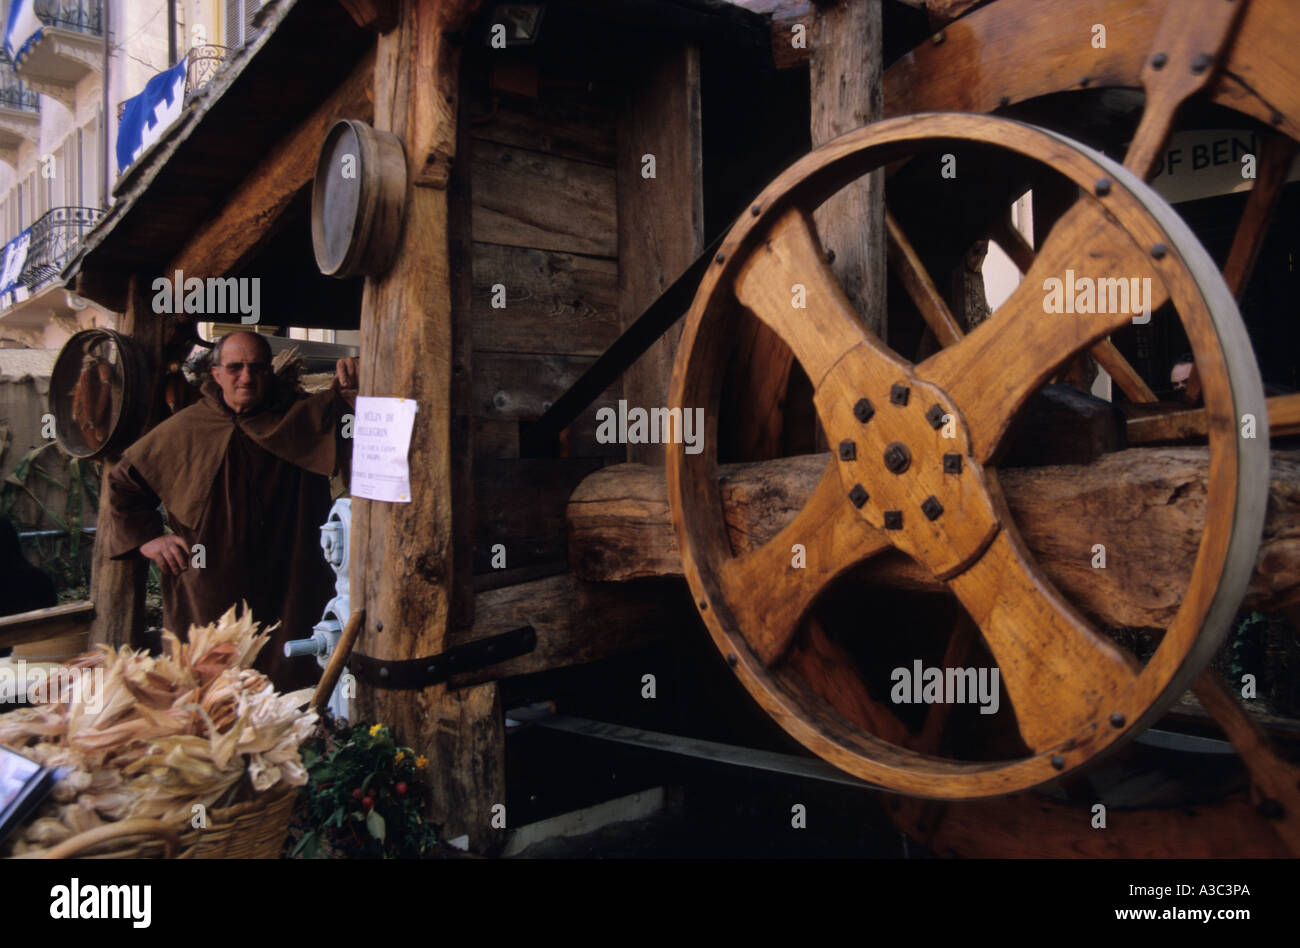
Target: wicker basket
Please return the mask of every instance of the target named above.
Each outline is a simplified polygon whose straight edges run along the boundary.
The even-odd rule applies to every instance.
[[[294,786],[210,813],[206,829],[187,827],[182,831],[169,824],[154,819],[135,819],[100,827],[77,835],[43,852],[28,854],[34,857],[55,859],[72,857],[106,859],[170,858],[193,859],[249,859],[278,858],[283,847],[298,791]]]

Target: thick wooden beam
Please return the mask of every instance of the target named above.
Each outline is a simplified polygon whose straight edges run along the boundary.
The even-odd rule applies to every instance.
[[[793,37],[776,37],[775,16],[789,15],[807,27],[805,41],[813,50],[810,77],[811,142],[814,148],[881,117],[881,3],[839,0],[810,10],[779,7],[758,10],[774,14],[774,51],[780,51]],[[884,218],[884,174],[880,170],[851,183],[832,197],[813,214],[823,248],[832,256],[832,270],[867,327],[884,337],[885,325],[886,249]],[[737,327],[738,351],[733,392],[723,404],[730,448],[744,458],[774,457],[782,441],[785,401],[794,355],[769,327],[753,318],[740,320]]]
[[[882,117],[882,29],[880,0],[840,2],[817,8],[811,32],[811,142],[814,148]],[[832,269],[867,327],[884,339],[885,331],[886,248],[884,224],[884,170],[879,170],[855,181],[834,195],[813,214],[823,248],[834,254]]]
[[[1111,626],[1166,628],[1181,603],[1202,532],[1208,459],[1205,447],[1139,448],[1111,453],[1086,466],[1053,466],[999,470],[999,479],[1022,537],[1049,577],[1064,594],[1097,619]],[[630,464],[602,469],[587,478],[573,494],[567,509],[570,538],[570,563],[576,576],[593,582],[682,574],[669,512],[665,479],[657,470]],[[829,455],[808,456],[721,467],[721,491],[732,547],[739,553],[765,543],[789,522],[811,496],[828,463]],[[1273,452],[1269,508],[1261,549],[1243,607],[1270,611],[1300,600],[1300,550],[1292,527],[1300,513],[1300,453]],[[939,591],[945,587],[908,557],[889,552],[866,563],[852,578],[862,584]],[[1106,546],[1106,569],[1092,568],[1095,543]]]
[[[301,189],[312,183],[320,148],[328,129],[339,119],[371,120],[374,110],[372,79],[376,63],[373,51],[364,56],[350,75],[315,111],[291,130],[229,197],[220,214],[198,227],[165,270],[167,274],[181,269],[187,277],[222,276],[239,270],[272,235],[275,223]]]
[[[448,5],[429,0],[405,0],[399,25],[379,38],[374,73],[375,127],[395,134],[405,142],[409,171],[404,237],[390,269],[381,279],[367,278],[362,303],[361,395],[413,398],[418,406],[410,446],[411,502],[400,504],[354,499],[351,547],[352,606],[367,613],[357,650],[379,659],[402,660],[437,654],[446,648],[455,572],[452,437],[453,307],[458,296],[450,270],[449,195],[445,188],[420,184],[427,166],[429,136],[455,143],[456,117],[447,100],[457,101],[457,51],[441,26]],[[357,695],[363,719],[388,723],[400,738],[430,758],[433,793],[431,818],[446,839],[466,835],[471,849],[485,853],[500,844],[505,830],[491,825],[491,806],[504,801],[503,726],[494,683],[452,693],[441,685],[414,692],[364,688]]]
[[[338,0],[359,27],[381,33],[387,32],[398,24],[398,0]]]
[[[452,686],[457,688],[494,680],[583,664],[653,643],[681,630],[693,628],[694,607],[687,585],[679,579],[655,578],[623,583],[588,583],[567,573],[480,592],[475,596],[475,621],[472,628],[458,631],[449,644],[457,645],[531,625],[537,634],[537,645],[531,653],[452,678]]]
[[[650,53],[650,62],[619,119],[617,213],[620,324],[626,329],[690,264],[703,248],[702,146],[699,51],[696,47],[681,45]],[[630,406],[649,408],[667,405],[668,386],[682,325],[680,320],[623,375],[624,395]],[[628,460],[663,465],[663,447],[655,445],[628,445]],[[654,156],[654,177],[648,177],[646,156]]]
[[[1187,408],[1182,410],[1154,412],[1130,417],[1126,425],[1127,442],[1131,445],[1185,441],[1192,438],[1207,437],[1208,421],[1204,408]],[[1283,437],[1300,434],[1300,393],[1266,398],[1268,429],[1270,437]]]

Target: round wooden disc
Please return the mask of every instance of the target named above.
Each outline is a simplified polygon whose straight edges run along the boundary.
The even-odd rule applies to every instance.
[[[131,339],[109,330],[93,329],[75,333],[64,346],[55,362],[48,397],[49,408],[55,419],[56,438],[62,450],[73,457],[94,458],[120,451],[132,442],[142,429],[147,408],[147,368],[143,354]]]
[[[378,132],[369,125],[354,120],[341,120],[332,127],[322,146],[313,185],[311,227],[314,252],[321,273],[341,278],[359,275],[378,276],[388,268],[400,237],[406,187],[406,164],[400,140],[390,133]]]

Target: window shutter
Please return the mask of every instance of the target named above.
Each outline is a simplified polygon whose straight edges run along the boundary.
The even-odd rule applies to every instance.
[[[226,46],[232,49],[237,48],[243,44],[243,31],[242,4],[241,0],[224,0],[223,35]]]
[[[242,0],[244,8],[243,14],[244,20],[244,43],[246,44],[252,40],[256,32],[253,24],[253,20],[256,14],[262,5],[261,0]]]

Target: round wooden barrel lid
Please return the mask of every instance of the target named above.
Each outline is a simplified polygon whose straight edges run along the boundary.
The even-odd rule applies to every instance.
[[[132,339],[107,329],[92,329],[79,332],[70,338],[58,355],[52,373],[48,397],[49,410],[54,415],[56,439],[64,452],[77,458],[92,458],[118,453],[135,440],[142,430],[148,410],[148,366],[144,354]]]
[[[342,119],[329,130],[320,152],[313,186],[311,228],[315,257],[321,273],[341,278],[359,275],[379,276],[389,267],[399,242],[406,197],[406,161],[401,142],[394,134],[377,131],[366,123]]]

